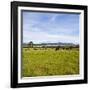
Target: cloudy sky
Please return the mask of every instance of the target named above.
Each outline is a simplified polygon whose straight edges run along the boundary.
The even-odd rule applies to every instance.
[[[51,13],[37,12],[23,11],[23,26],[22,24],[23,28],[23,43],[27,43],[31,41],[33,41],[35,43],[51,42],[59,42],[74,43],[79,43],[79,20],[80,14],[72,14],[68,13],[70,14],[64,13]]]

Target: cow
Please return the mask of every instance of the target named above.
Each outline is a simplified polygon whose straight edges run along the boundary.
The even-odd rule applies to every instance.
[[[55,49],[56,51],[59,50],[60,46],[57,46]]]

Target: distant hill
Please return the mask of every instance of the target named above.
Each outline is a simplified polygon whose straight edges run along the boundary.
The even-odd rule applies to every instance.
[[[40,43],[43,45],[53,45],[64,46],[68,46],[66,45],[71,46],[75,45],[76,44],[70,43],[65,43],[59,42],[57,43]]]
[[[37,44],[33,44],[34,47],[38,47],[47,46],[51,47],[62,46],[79,46],[79,44],[68,43],[58,42],[56,43],[43,43]],[[28,47],[29,45],[29,43],[24,43],[23,42],[22,47]]]

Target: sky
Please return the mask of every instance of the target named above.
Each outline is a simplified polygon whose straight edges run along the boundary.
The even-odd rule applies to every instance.
[[[79,22],[80,14],[70,13],[51,13],[39,12],[23,11],[22,13],[23,23],[22,28],[23,26],[23,43],[27,43],[31,41],[33,41],[33,43],[58,43],[56,42],[70,43],[79,44]]]

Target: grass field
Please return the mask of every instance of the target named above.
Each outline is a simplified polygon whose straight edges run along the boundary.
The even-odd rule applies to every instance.
[[[41,49],[35,50],[32,48],[26,49],[28,48],[23,48],[22,53],[22,76],[25,77],[43,76],[61,75],[68,75],[79,74],[79,50],[75,49],[67,50],[61,50],[55,51],[55,49],[53,49],[49,48],[45,50],[43,49],[39,50]]]

